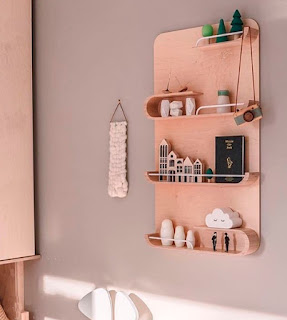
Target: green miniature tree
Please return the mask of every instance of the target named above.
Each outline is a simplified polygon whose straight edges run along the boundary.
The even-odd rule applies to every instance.
[[[203,26],[202,29],[202,33],[203,37],[205,37],[212,36],[213,34],[213,27],[209,24],[207,24]]]
[[[211,176],[207,176],[208,182],[211,182],[212,177],[213,178],[212,174],[213,176],[213,172],[211,168],[208,168],[206,172],[206,175],[210,175]]]
[[[217,35],[225,34],[226,32],[225,23],[224,25],[224,20],[222,19],[220,19],[219,28],[218,26],[218,31]],[[228,41],[228,40],[227,36],[220,36],[222,37],[217,37],[216,40],[217,43]]]
[[[238,32],[243,30],[243,21],[241,19],[241,15],[239,11],[237,10],[236,10],[233,15],[233,19],[231,23],[232,27],[230,31],[231,32]]]

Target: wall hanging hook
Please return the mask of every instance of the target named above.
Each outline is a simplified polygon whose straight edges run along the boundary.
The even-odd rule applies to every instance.
[[[122,100],[118,99],[118,103],[113,113],[111,118],[110,123],[113,122],[113,119],[116,112],[119,107],[120,107],[126,122],[128,122],[127,118],[124,111],[123,107],[121,103],[121,101]]]

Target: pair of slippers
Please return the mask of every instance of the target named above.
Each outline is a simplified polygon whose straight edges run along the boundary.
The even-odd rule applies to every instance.
[[[137,308],[131,298],[124,292],[117,292],[111,295],[109,291],[103,288],[97,288],[82,298],[78,305],[80,311],[87,317],[92,320],[139,320],[139,313]]]

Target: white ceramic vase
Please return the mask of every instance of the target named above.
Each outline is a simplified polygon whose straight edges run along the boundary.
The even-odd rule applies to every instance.
[[[195,115],[196,105],[195,103],[195,99],[193,98],[186,98],[186,102],[185,107],[186,111],[186,115],[190,116],[191,115]]]
[[[192,249],[194,249],[195,243],[195,239],[194,234],[192,230],[188,230],[186,239],[188,242],[186,243],[187,247],[187,248]]]
[[[170,108],[170,104],[169,100],[162,100],[161,103],[160,111],[161,113],[161,117],[168,117],[169,115]]]
[[[175,234],[174,236],[175,242],[175,246],[177,247],[181,247],[185,246],[185,242],[181,241],[175,241],[178,240],[185,240],[185,234],[183,226],[177,226],[175,230]]]
[[[174,229],[172,221],[168,219],[166,219],[162,221],[162,223],[160,233],[160,237],[162,238],[173,239],[174,237]],[[174,242],[170,240],[166,240],[162,239],[161,241],[163,246],[171,246],[173,243]]]

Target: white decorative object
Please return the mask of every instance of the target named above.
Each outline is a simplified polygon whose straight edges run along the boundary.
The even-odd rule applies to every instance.
[[[218,99],[217,104],[220,105],[226,105],[230,104],[229,91],[227,90],[218,90]],[[217,113],[227,113],[231,112],[231,107],[229,106],[222,106],[224,107],[219,107],[215,110],[217,110]]]
[[[161,117],[168,117],[169,115],[170,108],[170,104],[169,100],[162,100],[161,103],[160,112],[161,110]]]
[[[172,221],[168,219],[166,219],[162,221],[161,229],[160,232],[160,236],[161,238],[172,239],[174,238],[174,229]],[[162,239],[161,241],[163,246],[171,246],[173,243],[174,242],[170,240],[166,240]]]
[[[185,240],[185,234],[183,226],[177,226],[175,230],[174,238],[175,240],[175,245],[177,247],[181,247],[185,246],[185,242],[183,241],[176,241],[177,240]]]
[[[193,163],[189,156],[184,159],[179,157],[177,153],[171,150],[171,146],[167,140],[163,139],[159,146],[159,181],[176,182],[186,182],[190,183],[197,182],[203,182],[203,178],[202,176],[204,169],[202,162],[198,159]]]
[[[192,230],[188,230],[186,239],[187,243],[186,241],[187,248],[192,249],[194,249],[195,243],[195,239],[194,234]]]
[[[171,109],[170,111],[170,115],[172,116],[176,116],[174,117],[178,116],[182,116],[183,113],[181,109]]]
[[[112,197],[119,197],[121,198],[126,197],[128,190],[128,184],[126,176],[127,174],[126,164],[127,154],[127,121],[122,121],[120,122],[110,122],[110,154],[109,173],[109,177],[108,194]]]
[[[195,99],[193,98],[186,98],[186,102],[185,107],[186,111],[186,115],[195,115],[196,106],[195,101]]]
[[[206,225],[211,228],[219,228],[228,229],[240,227],[242,224],[242,219],[240,218],[238,213],[234,211],[230,208],[215,208],[212,213],[208,214],[205,219]]]
[[[170,104],[170,109],[173,110],[177,109],[181,109],[183,108],[183,104],[182,101],[172,101]]]
[[[203,177],[199,175],[202,175],[203,174],[203,170],[204,170],[202,162],[198,159],[194,162],[193,166],[194,176],[195,174],[194,178],[194,182],[197,183],[202,183],[203,181]],[[198,175],[200,176],[195,176]]]
[[[184,172],[185,176],[183,178],[183,182],[187,182],[191,183],[194,182],[194,177],[192,176],[187,176],[187,174],[193,174],[194,172],[193,168],[193,164],[189,157],[186,157],[183,164],[184,166]]]
[[[159,147],[159,173],[160,173],[159,177],[159,181],[161,181],[166,180],[167,170],[167,158],[171,148],[170,144],[164,139],[163,139]]]
[[[97,288],[82,298],[79,302],[78,307],[81,312],[88,318],[92,320],[113,320],[113,312],[112,301],[111,297],[109,293],[106,289],[101,288]]]
[[[115,300],[115,320],[138,320],[139,318],[139,314],[138,310],[133,302],[129,296],[124,292],[117,292]]]

